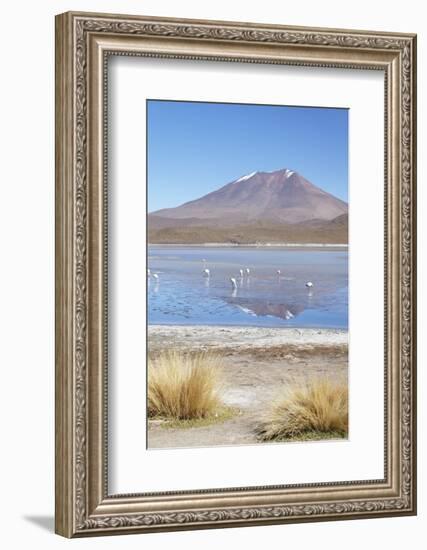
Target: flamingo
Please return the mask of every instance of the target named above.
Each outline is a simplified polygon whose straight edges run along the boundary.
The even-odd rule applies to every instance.
[[[277,275],[280,276],[281,275],[281,271],[279,268],[277,271]]]
[[[235,278],[233,277],[231,277],[230,280],[233,290],[237,289],[237,282]]]
[[[155,274],[154,272],[153,277],[158,283],[159,277],[160,276],[156,273]]]
[[[244,275],[243,269],[241,269],[239,270],[240,276],[242,279]]]
[[[147,270],[147,275],[149,279],[151,276],[151,272],[149,268]]]
[[[313,287],[313,283],[310,281],[309,281],[305,283],[305,285],[307,288],[311,288]]]
[[[210,270],[207,268],[206,267],[203,271],[203,276],[209,278],[210,276]]]
[[[248,268],[245,269],[247,275],[248,277],[250,273],[250,269]]]

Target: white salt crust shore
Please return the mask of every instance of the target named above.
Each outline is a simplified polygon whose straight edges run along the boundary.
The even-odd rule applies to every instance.
[[[284,248],[288,247],[293,248],[340,248],[347,249],[349,244],[343,243],[344,244],[334,243],[261,243],[195,243],[188,244],[182,243],[148,243],[148,247],[168,247],[166,248],[175,247],[209,247],[218,248],[225,247],[223,248],[238,247],[243,248],[247,247],[258,248],[268,248],[275,247]]]
[[[288,328],[206,326],[190,325],[186,326],[168,325],[150,325],[148,328],[149,346],[158,347],[165,347],[169,345],[192,348],[199,347],[203,349],[212,348],[254,349],[287,345],[302,347],[333,346],[348,346],[348,331],[337,329]]]

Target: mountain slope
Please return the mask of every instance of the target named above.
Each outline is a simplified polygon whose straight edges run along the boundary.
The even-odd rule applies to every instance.
[[[148,241],[153,244],[194,244],[217,243],[240,244],[290,243],[307,244],[348,244],[348,215],[344,214],[332,220],[315,220],[315,223],[307,222],[302,222],[294,224],[277,224],[265,222],[255,222],[235,225],[215,224],[210,225],[202,222],[194,225],[182,223],[174,226],[170,225],[156,228],[149,224]],[[183,223],[186,220],[178,220]]]
[[[175,225],[165,220],[192,220],[186,225],[195,225],[196,221],[200,220],[209,225],[218,223],[239,224],[257,221],[263,221],[291,224],[315,219],[320,220],[331,220],[348,212],[348,204],[314,185],[296,172],[288,169],[283,169],[273,172],[256,172],[243,176],[213,192],[175,208],[164,209],[154,212],[149,215],[154,225],[168,227]]]

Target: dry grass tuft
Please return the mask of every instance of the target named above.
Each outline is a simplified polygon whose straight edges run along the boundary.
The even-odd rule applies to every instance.
[[[345,437],[348,432],[348,391],[347,384],[340,382],[334,382],[327,378],[316,378],[301,384],[293,385],[285,389],[283,394],[272,407],[261,424],[257,428],[257,432],[260,438],[265,441],[278,440],[289,440],[318,439],[330,437]]]
[[[157,357],[149,360],[148,373],[148,417],[163,417],[176,420],[186,420],[206,418],[217,415],[222,405],[219,395],[222,385],[222,362],[220,357],[210,352],[202,352],[195,354],[187,354],[174,350],[161,352]]]

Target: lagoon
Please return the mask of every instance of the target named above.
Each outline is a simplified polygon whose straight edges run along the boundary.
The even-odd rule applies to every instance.
[[[348,252],[346,248],[279,246],[237,247],[150,245],[148,249],[148,266],[152,273],[158,273],[158,281],[152,277],[148,279],[148,320],[150,325],[196,325],[277,327],[348,328]],[[239,269],[250,270],[249,276],[240,277]],[[237,288],[233,289],[230,280],[231,276],[236,279]],[[203,268],[209,269],[210,277],[203,277]],[[309,289],[304,285],[308,281],[313,281],[313,288]]]

